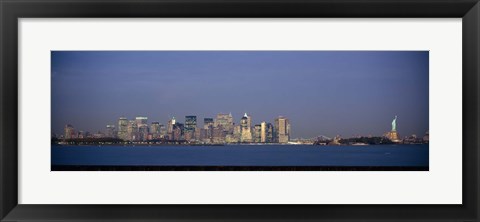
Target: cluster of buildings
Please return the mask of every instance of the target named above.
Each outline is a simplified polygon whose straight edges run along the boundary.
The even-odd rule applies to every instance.
[[[119,117],[117,125],[107,125],[104,133],[100,132],[93,134],[76,131],[72,125],[67,124],[64,129],[64,139],[88,138],[115,138],[127,141],[149,141],[153,140],[182,141],[217,144],[222,143],[288,143],[290,140],[291,128],[288,118],[281,116],[274,119],[274,123],[262,122],[259,124],[252,125],[252,117],[246,114],[240,119],[238,126],[235,123],[232,114],[218,113],[215,118],[203,118],[203,127],[200,127],[197,120],[197,116],[185,116],[183,124],[172,117],[165,125],[158,122],[151,122],[149,125],[147,117],[138,117],[130,120],[124,117]]]

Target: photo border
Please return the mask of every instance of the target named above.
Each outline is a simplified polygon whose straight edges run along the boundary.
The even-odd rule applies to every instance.
[[[288,221],[292,220],[341,221],[379,220],[394,221],[425,221],[438,220],[461,221],[478,221],[480,216],[478,200],[480,199],[478,181],[479,167],[478,136],[479,52],[479,24],[480,6],[477,0],[415,0],[407,1],[385,0],[366,1],[356,0],[298,0],[245,1],[227,0],[222,1],[202,0],[193,1],[189,0],[148,0],[144,1],[124,0],[115,1],[67,0],[62,1],[50,0],[1,0],[0,5],[1,23],[0,86],[0,178],[0,217],[2,221],[31,220],[35,221],[54,220],[70,221],[77,220],[124,220],[128,221],[151,220],[175,221],[182,220],[241,220],[258,221],[265,220]],[[48,18],[114,18],[159,17],[218,18],[233,17],[264,18],[360,17],[377,18],[423,18],[462,17],[462,41],[463,127],[462,146],[463,168],[462,173],[463,183],[463,205],[18,205],[18,25],[18,18]]]

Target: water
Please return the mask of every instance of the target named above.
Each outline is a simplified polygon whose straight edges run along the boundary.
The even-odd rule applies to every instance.
[[[104,166],[377,166],[428,167],[429,163],[429,147],[427,143],[420,145],[385,145],[363,146],[318,146],[296,145],[238,145],[216,146],[126,146],[51,146],[52,165],[68,165],[87,166],[91,165]]]

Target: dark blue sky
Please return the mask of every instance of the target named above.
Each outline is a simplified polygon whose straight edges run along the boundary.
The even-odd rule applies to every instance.
[[[181,123],[186,115],[197,115],[199,126],[203,126],[203,117],[214,117],[218,113],[232,113],[237,125],[244,112],[251,114],[254,125],[263,121],[272,122],[275,117],[281,115],[289,117],[292,128],[292,138],[301,137],[308,138],[320,135],[333,136],[338,134],[347,137],[354,135],[380,135],[390,130],[392,118],[398,114],[397,127],[401,136],[416,134],[421,136],[428,130],[429,118],[429,53],[425,51],[147,51],[52,51],[52,131],[62,135],[64,125],[69,123],[79,130],[94,132],[104,129],[107,124],[116,124],[119,117],[149,116],[149,122],[158,121],[164,124],[174,115]]]

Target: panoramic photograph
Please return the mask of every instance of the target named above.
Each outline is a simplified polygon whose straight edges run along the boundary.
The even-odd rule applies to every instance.
[[[429,51],[51,51],[51,171],[429,171]]]

